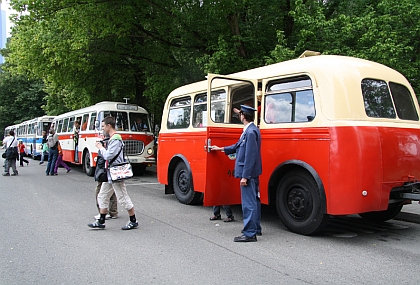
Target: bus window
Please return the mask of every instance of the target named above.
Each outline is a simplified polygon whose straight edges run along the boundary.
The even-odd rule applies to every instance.
[[[117,131],[129,131],[128,116],[126,112],[114,111],[103,111],[99,113],[99,121],[101,122],[105,117],[110,116],[114,118],[116,126],[115,127]]]
[[[42,132],[44,131],[48,133],[50,128],[51,124],[50,122],[43,122],[41,123],[41,122],[39,123],[40,127],[38,127],[37,131],[37,135],[40,136],[42,136]]]
[[[89,130],[95,130],[95,121],[97,120],[97,116],[96,112],[90,114]]]
[[[396,115],[391,98],[388,87],[385,81],[372,79],[363,79],[361,83],[363,98],[364,96],[364,102],[366,115],[370,117],[383,118],[390,118],[395,119]]]
[[[89,114],[84,114],[82,118],[81,125],[81,131],[83,131],[87,130],[88,120],[89,118]]]
[[[418,115],[415,108],[414,103],[412,99],[412,96],[407,88],[403,85],[391,82],[389,84],[391,92],[395,105],[398,117],[401,119],[408,120],[418,121],[419,119]]]
[[[233,112],[234,107],[235,108],[239,110],[241,109],[240,105],[246,105],[252,107],[254,107],[254,86],[251,84],[247,84],[233,89],[231,93],[231,105],[232,111],[231,109],[230,123],[242,124],[238,113]]]
[[[225,114],[226,96],[226,91],[224,90],[215,90],[211,92],[211,101],[210,105],[211,117],[212,121],[216,123],[223,123],[224,121]]]
[[[69,118],[65,118],[63,121],[63,126],[62,124],[61,132],[67,132],[68,128],[69,120]]]
[[[67,129],[67,132],[73,132],[74,123],[75,121],[75,117],[70,117],[69,122]]]
[[[173,129],[188,128],[190,124],[191,102],[191,98],[189,97],[183,97],[185,98],[177,99],[173,100],[170,105],[169,113],[167,121],[167,125],[168,129]]]
[[[267,84],[267,94],[265,98],[265,114],[264,118],[266,123],[279,123],[302,122],[312,121],[315,117],[314,96],[313,96],[311,80],[307,76],[303,77],[298,77],[272,81]]]
[[[56,131],[57,133],[61,133],[62,131],[63,121],[61,118],[58,122]],[[46,131],[48,135],[48,130],[46,130]]]
[[[203,94],[199,94],[195,96],[193,111],[193,127],[198,128],[206,127],[207,125],[207,94],[205,93]]]
[[[146,132],[150,131],[148,118],[147,114],[135,113],[130,112],[129,114],[130,120],[130,127],[131,131],[140,132]]]

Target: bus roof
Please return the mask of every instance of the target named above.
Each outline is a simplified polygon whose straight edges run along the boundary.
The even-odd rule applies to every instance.
[[[274,77],[285,76],[291,76],[295,74],[300,74],[305,73],[314,75],[315,79],[319,76],[342,78],[351,74],[358,74],[358,78],[372,78],[372,75],[376,75],[381,79],[391,79],[409,86],[408,82],[402,74],[384,65],[378,63],[363,59],[351,57],[335,55],[320,55],[318,56],[311,56],[294,59],[269,65],[227,75],[228,76],[245,79],[249,79],[260,80]],[[184,95],[193,92],[201,92],[207,90],[208,82],[205,80],[198,82],[179,87],[171,92],[172,96]]]
[[[57,119],[59,118],[86,113],[95,111],[100,109],[101,110],[109,110],[130,111],[134,111],[136,112],[148,114],[148,112],[143,108],[139,106],[134,104],[130,104],[122,102],[103,101],[91,106],[76,110],[61,114],[56,117]],[[129,108],[132,107],[132,109]]]

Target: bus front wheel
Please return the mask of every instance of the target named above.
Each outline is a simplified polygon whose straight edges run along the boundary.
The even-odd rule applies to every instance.
[[[88,151],[86,151],[84,156],[83,163],[83,168],[85,172],[88,176],[93,176],[94,174],[94,169],[91,165],[90,160],[90,155]]]
[[[189,170],[186,166],[184,162],[179,162],[174,170],[173,179],[173,186],[175,194],[179,202],[189,205],[190,204],[199,204],[202,198],[202,193],[196,192],[193,189],[192,176]]]
[[[375,222],[383,222],[392,219],[399,214],[403,206],[404,205],[389,205],[387,210],[381,211],[372,212],[360,213],[359,216],[360,216],[364,219]]]
[[[325,198],[314,179],[307,171],[296,170],[286,174],[281,180],[277,188],[276,205],[278,214],[281,220],[286,227],[293,232],[300,234],[307,235],[315,234],[323,230],[328,223],[329,219],[329,215],[326,214]]]

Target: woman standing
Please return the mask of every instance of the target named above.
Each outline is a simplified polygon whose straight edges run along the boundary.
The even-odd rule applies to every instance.
[[[20,164],[21,167],[25,166],[23,165],[24,161],[27,165],[28,167],[29,161],[24,158],[25,154],[26,155],[25,149],[25,145],[21,142],[23,141],[19,140],[18,148],[19,152]]]

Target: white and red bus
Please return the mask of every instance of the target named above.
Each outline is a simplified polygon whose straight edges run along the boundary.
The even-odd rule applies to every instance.
[[[154,149],[154,136],[151,128],[150,119],[148,113],[144,108],[131,104],[116,102],[101,102],[92,106],[62,114],[56,117],[53,123],[59,138],[60,144],[63,150],[63,160],[75,164],[82,164],[87,175],[92,176],[96,165],[97,148],[94,143],[99,140],[102,133],[101,126],[101,122],[105,117],[110,116],[115,118],[117,131],[121,135],[125,145],[124,150],[135,170],[141,173],[149,166],[155,164]],[[77,143],[74,139],[75,129],[75,122],[79,122],[79,137]],[[141,127],[139,127],[137,122],[141,122]]]
[[[281,220],[291,231],[302,234],[313,234],[322,230],[332,215],[360,214],[363,218],[378,221],[388,220],[396,216],[404,205],[420,198],[417,181],[420,177],[420,139],[419,106],[413,90],[406,78],[395,70],[377,63],[357,58],[329,55],[309,56],[307,52],[300,58],[233,74],[226,76],[209,74],[207,80],[180,87],[170,93],[164,107],[160,132],[157,170],[159,182],[165,185],[165,194],[174,193],[180,202],[187,204],[198,203],[203,199],[205,206],[235,204],[241,203],[239,180],[234,178],[234,162],[221,152],[211,151],[211,145],[226,146],[235,143],[244,129],[232,109],[247,104],[259,109],[258,120],[262,141],[261,147],[263,170],[260,180],[260,195],[262,204],[275,204]]]

